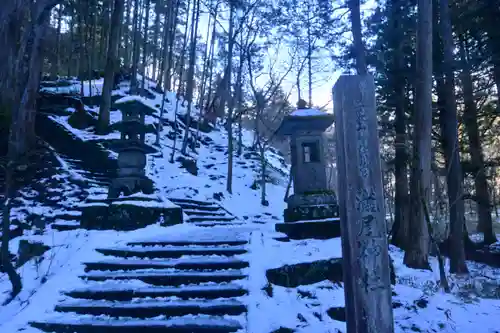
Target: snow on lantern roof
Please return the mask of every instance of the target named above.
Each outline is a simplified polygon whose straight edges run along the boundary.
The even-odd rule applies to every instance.
[[[316,132],[320,131],[321,132],[326,130],[334,121],[334,115],[315,109],[297,109],[290,114],[284,117],[284,119],[275,133],[276,135],[283,136],[294,135],[301,131]]]
[[[318,109],[298,109],[290,113],[290,116],[299,116],[303,117],[312,116],[322,116],[326,115],[326,113]]]

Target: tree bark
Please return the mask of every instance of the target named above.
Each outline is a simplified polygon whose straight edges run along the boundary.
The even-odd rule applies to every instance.
[[[178,22],[179,11],[180,5],[180,0],[175,0],[175,10],[170,12],[171,16],[170,22],[173,22],[170,28],[169,47],[168,55],[166,60],[167,64],[165,70],[165,79],[164,77],[165,85],[165,90],[170,91],[172,86],[172,78],[171,76],[173,64],[174,42],[176,35],[176,30]]]
[[[134,0],[133,27],[133,35],[134,33],[133,42],[132,67],[131,72],[130,94],[137,94],[138,88],[137,73],[138,69],[139,55],[140,49],[139,45],[140,41],[140,25],[141,27],[139,13],[140,0]]]
[[[187,101],[186,124],[186,129],[184,135],[181,151],[184,154],[186,154],[190,131],[191,119],[191,114],[193,106],[196,105],[193,101],[194,97],[194,75],[196,64],[196,53],[197,37],[198,25],[200,10],[200,0],[195,0],[193,6],[193,10],[191,22],[191,40],[189,56],[189,66],[187,76],[186,94],[185,99]]]
[[[491,244],[497,241],[493,228],[493,223],[491,214],[490,197],[488,190],[488,186],[487,177],[485,173],[485,165],[480,136],[477,116],[478,112],[474,96],[473,83],[471,75],[471,70],[467,53],[468,51],[465,40],[463,37],[459,47],[461,63],[461,74],[460,74],[464,97],[464,111],[463,120],[468,139],[472,165],[474,170],[474,182],[477,200],[478,222],[478,231],[483,232],[485,243]]]
[[[114,75],[117,68],[117,56],[119,40],[119,32],[122,19],[122,15],[124,8],[124,4],[123,0],[114,0],[114,8],[112,14],[108,40],[107,57],[104,78],[102,95],[98,121],[98,129],[101,133],[105,133],[108,128],[110,119],[111,95],[114,82]]]
[[[163,4],[161,0],[160,0],[156,3],[155,8],[155,19],[154,23],[153,44],[153,53],[152,58],[153,56],[152,63],[153,66],[152,71],[152,80],[156,82],[157,74],[157,62],[158,55],[157,57],[158,49],[158,41],[160,30],[160,13],[163,9]]]
[[[225,76],[226,82],[225,86],[227,99],[228,109],[227,119],[228,155],[227,176],[226,189],[228,193],[232,193],[233,164],[234,145],[233,144],[233,123],[232,121],[234,105],[234,97],[231,92],[232,82],[232,63],[233,53],[236,35],[235,37],[234,32],[234,14],[235,10],[234,5],[231,4],[230,9],[229,28],[228,59],[228,65],[227,69]]]
[[[412,168],[410,183],[410,200],[412,207],[410,226],[411,239],[405,251],[404,262],[409,268],[431,269],[428,261],[429,247],[429,231],[426,223],[420,196],[424,195],[425,202],[429,201],[431,166],[431,147],[432,111],[432,0],[418,0],[417,44],[416,59],[416,72],[417,77],[415,90],[414,141]]]
[[[440,121],[445,159],[445,163],[448,171],[447,176],[448,199],[450,212],[450,233],[449,237],[451,246],[450,251],[450,273],[467,273],[468,271],[465,261],[465,254],[463,238],[465,218],[465,211],[463,197],[463,179],[459,152],[457,108],[455,97],[454,59],[453,52],[454,46],[449,5],[448,0],[439,0],[440,28],[443,52],[443,61],[441,65],[443,70],[444,77],[443,84],[443,90],[444,104],[440,111]]]
[[[141,85],[142,89],[145,89],[145,85],[147,72],[147,66],[148,38],[149,22],[150,0],[145,0],[146,2],[145,14],[144,27],[143,51],[142,64],[142,83]]]
[[[123,26],[123,33],[124,49],[123,53],[124,65],[125,68],[130,68],[130,46],[131,42],[130,35],[130,16],[132,4],[132,0],[127,0],[127,7],[125,13],[125,22]]]
[[[395,107],[395,178],[395,210],[393,230],[391,242],[394,245],[404,249],[404,245],[408,243],[409,217],[408,168],[407,169],[408,156],[407,151],[406,128],[406,104],[405,89],[406,85],[404,73],[405,70],[403,48],[403,40],[404,36],[401,29],[401,18],[403,14],[401,10],[401,4],[400,0],[393,0],[390,5],[390,19],[392,32],[391,47],[394,51],[394,57],[393,80]]]
[[[348,5],[350,13],[353,39],[353,46],[355,58],[355,64],[358,75],[367,74],[367,67],[365,51],[364,44],[362,38],[361,16],[360,11],[360,0],[348,0]]]

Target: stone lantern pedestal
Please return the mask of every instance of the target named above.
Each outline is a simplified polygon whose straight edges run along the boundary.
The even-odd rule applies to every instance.
[[[329,187],[326,172],[325,145],[324,133],[334,120],[334,116],[315,109],[298,109],[284,119],[276,134],[290,138],[291,156],[291,175],[293,182],[293,194],[286,199],[287,207],[284,211],[284,223],[276,225],[276,231],[285,232],[290,238],[331,238],[340,236],[340,230],[338,218],[338,207],[336,195]]]
[[[155,153],[156,149],[145,143],[145,135],[151,131],[150,127],[145,125],[145,108],[132,109],[126,108],[122,111],[122,121],[112,125],[113,129],[121,132],[121,138],[111,143],[111,148],[118,153],[118,166],[117,177],[113,179],[109,187],[107,197],[89,198],[82,206],[82,227],[89,229],[133,230],[153,223],[160,222],[164,225],[182,223],[182,209],[166,199],[154,194],[154,182],[146,176],[145,169],[147,162],[146,154]]]

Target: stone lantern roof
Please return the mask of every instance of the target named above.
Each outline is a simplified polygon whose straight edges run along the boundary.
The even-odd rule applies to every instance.
[[[318,109],[300,108],[285,116],[279,128],[277,129],[276,134],[282,136],[290,136],[302,131],[324,131],[333,124],[334,118],[334,114],[329,114]]]

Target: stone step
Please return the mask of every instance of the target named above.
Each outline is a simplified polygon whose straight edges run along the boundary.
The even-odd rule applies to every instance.
[[[139,280],[153,285],[170,286],[177,286],[187,284],[195,284],[207,282],[212,282],[219,283],[232,281],[246,278],[246,276],[239,270],[212,271],[208,272],[201,272],[191,271],[177,272],[170,270],[159,270],[124,272],[91,272],[81,276],[79,278],[95,281],[118,280]]]
[[[340,218],[328,218],[330,219],[313,220],[293,222],[279,223],[275,224],[275,231],[286,234],[291,239],[295,240],[312,239],[326,239],[337,238],[341,236],[340,223]]]
[[[171,201],[181,207],[182,209],[186,209],[204,211],[216,211],[221,210],[221,207],[219,206],[206,206],[194,204],[184,203],[178,203]]]
[[[230,225],[231,226],[238,225],[242,225],[246,224],[243,222],[239,222],[227,221],[223,222],[219,221],[220,222],[214,221],[207,221],[203,222],[199,222],[193,223],[195,226],[204,227],[226,226]]]
[[[192,215],[190,216],[189,217],[189,222],[202,222],[209,221],[226,222],[235,220],[236,218],[232,216],[204,216],[196,215]]]
[[[58,304],[54,309],[59,312],[71,312],[84,315],[105,315],[113,317],[153,318],[161,315],[169,317],[173,317],[189,315],[198,315],[202,314],[207,315],[221,316],[228,315],[239,315],[246,312],[246,306],[242,303],[236,300],[214,300],[202,301],[194,300],[171,301],[143,300],[136,302],[121,302],[97,300],[82,300],[70,301]]]
[[[55,230],[62,231],[66,231],[75,230],[81,228],[80,226],[80,222],[78,221],[66,221],[64,222],[56,222],[52,224],[51,223],[51,228]]]
[[[66,211],[66,212],[62,214],[58,214],[53,217],[56,219],[68,221],[73,221],[78,220],[81,218],[82,212],[78,210],[75,210],[71,211]]]
[[[204,211],[188,209],[184,209],[183,212],[187,214],[185,215],[192,216],[192,215],[199,216],[228,216],[227,212],[223,210],[219,211],[221,212],[213,211]]]
[[[140,241],[130,242],[126,244],[130,246],[136,245],[141,246],[170,246],[168,245],[175,246],[209,246],[226,245],[233,246],[244,245],[248,243],[246,240],[234,239],[222,239],[200,240],[195,239],[191,240],[176,240],[162,240]]]
[[[68,333],[228,333],[235,332],[242,328],[238,321],[217,317],[209,318],[204,317],[196,318],[188,317],[173,318],[165,320],[153,319],[142,320],[132,319],[111,319],[99,317],[83,318],[72,318],[71,316],[63,315],[42,321],[34,322],[30,322],[30,325],[45,332]]]
[[[247,253],[247,251],[243,246],[229,246],[225,247],[209,246],[196,247],[182,246],[160,247],[153,247],[149,248],[145,247],[140,247],[124,246],[126,247],[108,248],[99,248],[95,250],[98,252],[107,255],[126,258],[130,257],[149,258],[179,258],[184,255],[215,255],[230,256]]]
[[[181,299],[199,298],[210,299],[237,297],[246,295],[247,291],[240,286],[235,284],[201,285],[185,286],[179,288],[171,287],[146,287],[132,288],[131,286],[117,283],[108,283],[104,285],[97,285],[86,288],[77,289],[65,292],[65,295],[75,298],[91,299],[96,300],[125,301],[129,301],[135,298],[140,298],[149,297],[153,298],[160,297],[177,297]]]
[[[237,259],[223,257],[225,258],[204,258],[163,260],[163,259],[144,260],[122,259],[116,259],[102,260],[94,262],[88,262],[84,263],[86,272],[93,270],[107,270],[111,271],[118,270],[130,270],[143,269],[166,268],[186,269],[210,270],[233,269],[241,269],[249,266],[248,262]]]
[[[169,198],[170,202],[171,200],[172,202],[180,205],[184,204],[188,204],[202,206],[214,206],[218,207],[219,206],[218,204],[214,202],[202,201],[193,199],[185,198]]]

